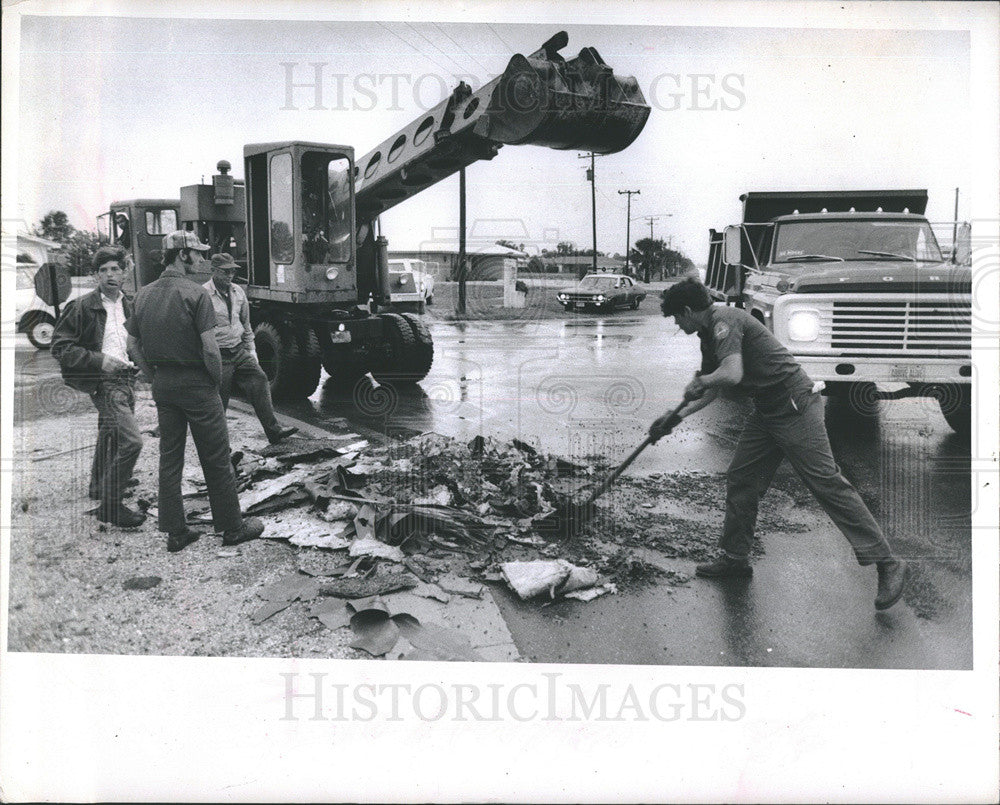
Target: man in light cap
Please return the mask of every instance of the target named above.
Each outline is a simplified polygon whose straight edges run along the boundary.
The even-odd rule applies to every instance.
[[[211,257],[212,278],[203,285],[210,295],[216,318],[215,334],[222,358],[222,375],[220,390],[223,407],[227,407],[234,382],[251,403],[270,443],[275,444],[297,432],[296,427],[282,427],[276,419],[268,380],[257,359],[253,332],[250,322],[248,301],[245,291],[232,280],[239,267],[230,254],[224,252]]]
[[[133,315],[127,322],[129,349],[144,375],[151,380],[153,398],[157,406],[160,434],[159,491],[159,529],[167,533],[167,551],[178,552],[202,535],[186,524],[181,489],[187,428],[191,429],[207,486],[215,531],[223,533],[223,545],[235,545],[260,536],[264,526],[258,518],[243,520],[237,495],[225,414],[219,392],[222,364],[215,333],[215,312],[207,290],[188,276],[200,272],[207,248],[193,232],[178,230],[165,236],[162,243],[164,270],[159,279],[138,291]]]

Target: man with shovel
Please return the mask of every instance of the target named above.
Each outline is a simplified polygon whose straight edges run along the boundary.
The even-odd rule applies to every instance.
[[[697,334],[701,344],[702,366],[685,390],[680,417],[685,418],[713,402],[723,388],[737,388],[750,393],[755,407],[746,423],[727,473],[726,510],[718,560],[695,567],[698,576],[713,578],[745,578],[753,575],[749,559],[760,498],[767,490],[782,459],[786,458],[850,543],[860,565],[877,565],[878,584],[875,605],[879,611],[891,607],[903,594],[906,566],[894,557],[882,531],[852,485],[844,478],[834,459],[824,423],[824,409],[818,390],[792,355],[761,322],[739,308],[714,305],[706,287],[695,279],[687,279],[664,290],[660,299],[663,316],[672,317],[686,334]],[[650,436],[658,438],[669,433],[676,422],[663,415],[650,426]]]

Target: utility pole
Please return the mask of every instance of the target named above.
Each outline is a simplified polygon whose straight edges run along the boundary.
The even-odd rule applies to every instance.
[[[590,158],[590,166],[587,172],[587,178],[591,184],[592,208],[592,269],[593,273],[597,273],[597,238],[596,215],[596,192],[595,169],[595,155],[593,151],[588,154],[578,155],[578,158]],[[580,271],[579,278],[582,278],[584,272]]]
[[[653,240],[653,225],[654,221],[662,217],[672,217],[672,213],[671,213],[652,216],[639,216],[644,220],[648,221],[650,229],[650,233],[649,237],[651,244]],[[649,284],[652,270],[652,251],[650,254],[650,258],[647,262],[644,274],[644,282]],[[661,279],[662,277],[662,268],[661,270]]]
[[[618,194],[623,194],[627,195],[627,223],[626,246],[625,257],[626,255],[625,268],[625,273],[629,275],[630,257],[630,224],[631,218],[630,214],[631,198],[632,194],[641,194],[641,190],[619,190]]]
[[[465,315],[467,290],[466,281],[467,277],[466,266],[466,187],[465,168],[461,168],[459,172],[459,201],[460,205],[459,216],[459,226],[458,289],[457,312]]]

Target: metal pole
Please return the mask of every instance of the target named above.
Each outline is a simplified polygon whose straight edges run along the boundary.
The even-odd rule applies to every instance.
[[[458,268],[459,282],[457,312],[463,315],[466,311],[466,188],[465,167],[459,170],[459,198],[460,208],[459,213],[460,217],[459,226],[459,254],[458,258],[459,264]]]
[[[590,155],[591,165],[590,172],[591,176],[592,194],[592,248],[593,252],[592,267],[593,274],[597,272],[597,241],[596,218],[596,185],[595,164],[594,151]]]
[[[957,258],[957,232],[959,209],[959,188],[955,187],[955,203],[953,225],[953,239],[952,260],[953,264]]]
[[[627,194],[627,223],[626,246],[626,250],[625,254],[626,258],[625,265],[625,273],[628,274],[630,265],[630,223],[631,219],[630,212],[631,195],[636,194],[641,194],[640,190],[633,191],[629,190],[621,191],[619,189],[618,194]]]

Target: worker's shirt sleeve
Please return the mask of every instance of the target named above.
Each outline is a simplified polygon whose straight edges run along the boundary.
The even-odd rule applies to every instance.
[[[251,351],[255,351],[255,344],[253,331],[250,323],[249,312],[249,306],[247,297],[240,288],[240,305],[239,316],[244,328],[243,341]]]
[[[725,320],[720,317],[713,323],[712,338],[714,342],[714,351],[716,359],[719,365],[727,357],[735,354],[742,355],[742,345],[744,333],[744,326],[742,321],[737,318]]]
[[[194,304],[193,317],[195,326],[198,333],[204,333],[208,331],[214,331],[217,323],[217,319],[214,307],[211,299],[207,291],[202,288],[202,293],[196,298]]]

